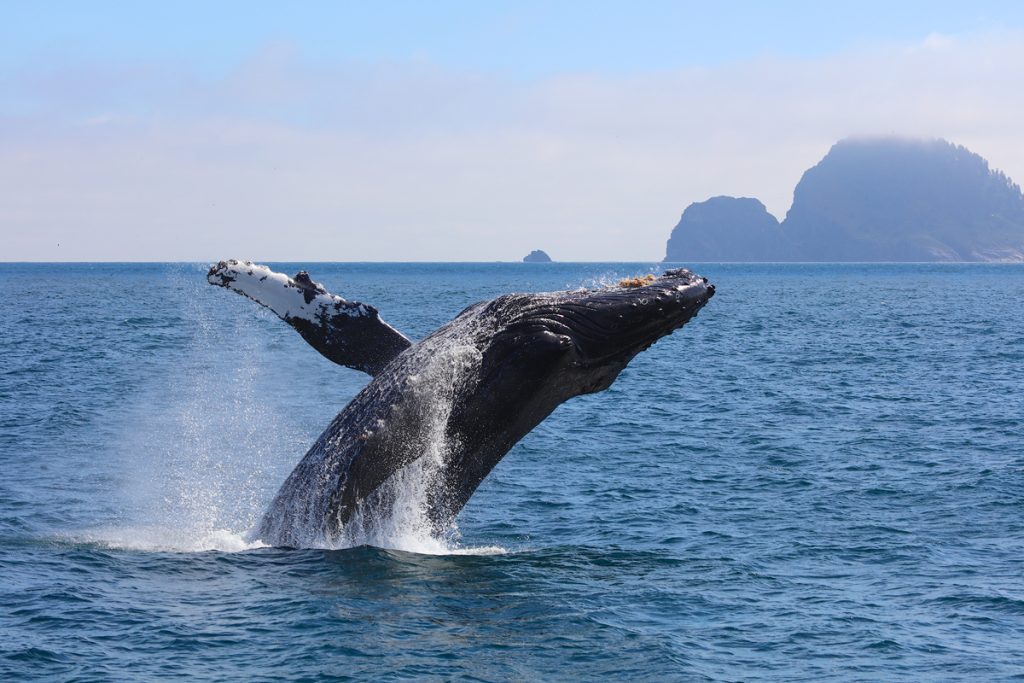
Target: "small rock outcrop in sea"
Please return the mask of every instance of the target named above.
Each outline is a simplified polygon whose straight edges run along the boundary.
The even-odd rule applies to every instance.
[[[553,261],[548,254],[542,250],[537,249],[532,251],[522,259],[523,262],[532,263],[548,263]]]
[[[689,205],[667,243],[665,261],[1024,261],[1024,193],[1004,174],[989,167],[987,160],[963,147],[945,141],[886,137],[878,138],[851,138],[838,142],[818,164],[806,171],[795,189],[793,204],[780,224],[757,199],[718,197]]]

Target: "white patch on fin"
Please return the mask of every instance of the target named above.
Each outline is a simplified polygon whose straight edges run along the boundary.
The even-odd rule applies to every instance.
[[[362,303],[351,303],[341,297],[328,293],[317,283],[313,283],[317,291],[305,289],[284,274],[275,272],[265,266],[247,261],[228,260],[219,263],[211,269],[207,280],[212,284],[225,287],[241,294],[268,308],[285,321],[298,318],[319,324],[331,316],[342,314],[352,317],[370,316],[371,312]],[[306,298],[309,293],[314,295],[307,304]]]

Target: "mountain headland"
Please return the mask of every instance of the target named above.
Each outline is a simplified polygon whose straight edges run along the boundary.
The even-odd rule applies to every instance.
[[[892,137],[848,138],[836,143],[822,160],[804,173],[795,189],[793,204],[781,223],[757,199],[721,196],[689,205],[668,239],[665,261],[1024,261],[1024,197],[1019,186],[977,154],[941,139],[923,140]]]

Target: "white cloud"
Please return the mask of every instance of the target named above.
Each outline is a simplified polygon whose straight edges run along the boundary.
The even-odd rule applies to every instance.
[[[893,133],[947,138],[977,151],[1019,182],[1024,180],[1024,93],[1024,34],[998,32],[961,36],[930,36],[917,45],[891,45],[814,60],[764,58],[720,67],[617,76],[567,74],[539,81],[517,82],[487,74],[447,71],[422,62],[397,64],[316,64],[303,61],[294,47],[273,45],[224,78],[213,80],[163,65],[129,67],[91,65],[21,74],[0,84],[13,95],[0,128],[0,233],[3,259],[209,259],[236,257],[282,260],[512,260],[537,247],[565,260],[658,260],[669,232],[686,204],[718,194],[757,196],[782,218],[801,172],[818,161],[837,139],[854,134]]]

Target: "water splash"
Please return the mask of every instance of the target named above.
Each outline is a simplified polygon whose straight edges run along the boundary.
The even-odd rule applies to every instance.
[[[259,326],[258,317],[224,315],[211,311],[198,288],[186,285],[183,300],[185,324],[193,332],[174,375],[156,380],[139,400],[140,405],[150,405],[126,428],[120,449],[123,462],[123,524],[89,530],[80,540],[120,549],[191,552],[212,550],[230,553],[266,546],[253,532],[276,490],[309,442],[310,435],[270,407],[281,402],[265,401],[265,358],[272,340]],[[391,477],[367,501],[374,514],[356,513],[339,538],[329,540],[311,533],[295,533],[302,547],[340,549],[365,545],[424,554],[491,554],[505,551],[495,547],[463,547],[457,525],[438,530],[428,516],[449,453],[456,446],[447,430],[456,397],[477,377],[482,355],[467,332],[464,342],[422,349],[430,360],[408,383],[408,405],[419,411],[409,435],[421,456]]]
[[[152,526],[146,527],[101,528],[85,532],[73,540],[113,549],[155,552],[182,552],[186,553],[212,551],[233,553],[267,547],[263,543],[249,539],[247,533],[240,533],[226,529],[214,529],[207,531],[199,529]]]
[[[366,545],[429,554],[448,554],[462,550],[458,527],[453,522],[448,528],[438,529],[430,518],[429,510],[441,485],[441,480],[449,455],[458,445],[447,429],[457,395],[471,389],[470,383],[475,382],[482,357],[480,350],[471,343],[457,343],[430,350],[431,360],[416,376],[410,377],[406,394],[410,404],[422,413],[416,422],[422,429],[405,436],[414,440],[421,456],[398,471],[376,490],[352,517],[333,547],[347,547]]]
[[[226,333],[224,320],[215,320],[198,299],[204,294],[196,286],[183,285],[182,314],[191,335],[182,351],[161,348],[160,353],[181,353],[173,373],[156,376],[135,400],[136,409],[124,428],[115,455],[121,459],[121,524],[88,531],[84,540],[129,549],[197,551],[206,550],[237,551],[260,546],[247,537],[273,490],[275,470],[272,464],[283,445],[302,439],[261,399],[260,368],[264,358],[266,341],[253,332],[254,320],[237,317]]]
[[[566,283],[564,290],[594,290],[617,286],[623,279],[650,274],[659,277],[664,271],[664,266],[660,264],[653,264],[646,268],[623,270],[618,269],[608,270],[596,276],[588,277],[573,283]]]

